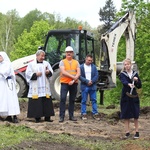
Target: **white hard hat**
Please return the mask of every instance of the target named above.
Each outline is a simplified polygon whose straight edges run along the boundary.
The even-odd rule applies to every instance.
[[[73,53],[73,48],[71,46],[67,46],[65,50],[65,52],[72,51]]]

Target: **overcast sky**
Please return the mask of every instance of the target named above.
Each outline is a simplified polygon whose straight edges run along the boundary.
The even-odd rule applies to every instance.
[[[0,12],[4,14],[13,9],[16,9],[20,16],[21,17],[25,16],[28,12],[32,10],[37,9],[43,13],[44,12],[59,14],[64,20],[67,17],[71,17],[69,18],[75,19],[79,21],[87,21],[92,27],[96,27],[100,24],[98,12],[99,12],[100,8],[104,7],[106,0],[0,0]],[[118,11],[120,11],[119,10],[121,6],[121,1],[123,0],[113,0],[114,5]]]

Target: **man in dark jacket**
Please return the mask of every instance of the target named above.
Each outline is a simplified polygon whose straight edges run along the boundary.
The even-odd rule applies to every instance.
[[[86,56],[85,63],[80,66],[80,68],[81,74],[79,80],[80,78],[81,84],[81,92],[82,96],[81,107],[81,116],[82,120],[86,120],[87,118],[86,108],[86,104],[88,96],[89,94],[90,98],[92,105],[92,110],[93,118],[97,120],[100,120],[97,108],[97,103],[96,92],[97,88],[96,84],[98,79],[98,71],[96,67],[92,62],[93,62],[93,58],[92,55],[87,54],[89,55]]]

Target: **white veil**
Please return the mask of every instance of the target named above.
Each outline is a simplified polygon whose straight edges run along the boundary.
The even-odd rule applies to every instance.
[[[3,59],[3,63],[8,62],[6,63],[10,63],[11,67],[11,76],[14,78],[11,78],[15,81],[13,82],[17,82],[15,80],[15,74],[10,60],[7,54],[5,53],[7,52],[1,51],[0,52],[1,57],[2,56],[4,60]]]

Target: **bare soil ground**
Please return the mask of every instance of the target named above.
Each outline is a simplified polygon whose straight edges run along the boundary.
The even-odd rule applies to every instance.
[[[88,114],[88,120],[86,121],[81,120],[80,115],[80,104],[77,103],[75,106],[75,116],[78,120],[76,122],[70,121],[68,119],[68,113],[66,109],[66,115],[65,120],[63,123],[59,123],[59,103],[54,103],[55,112],[55,116],[52,117],[53,122],[44,122],[43,120],[39,123],[35,123],[35,119],[30,119],[26,117],[27,113],[27,102],[21,102],[20,105],[21,110],[21,114],[18,117],[20,121],[19,120],[19,125],[24,125],[38,131],[45,131],[52,134],[65,134],[72,135],[79,138],[83,138],[88,140],[93,141],[103,140],[104,142],[108,140],[118,140],[123,139],[124,135],[124,123],[119,118],[119,111],[117,111],[111,115],[109,116],[103,113],[101,113],[101,117],[100,121],[94,120],[90,112]],[[70,150],[68,149],[75,150],[88,150],[85,148],[81,148],[75,147],[65,144],[51,143],[45,142],[39,143],[41,142],[34,142],[30,141],[32,142],[23,142],[17,146],[20,149],[29,149],[29,145],[31,146],[32,144],[33,149],[40,150],[46,150],[50,149],[55,150]],[[139,120],[139,125],[140,139],[150,140],[150,107],[146,107],[141,109],[141,112]],[[131,124],[130,124],[132,139],[134,135],[134,127],[133,120],[131,120]],[[143,150],[135,145],[128,145],[128,149],[130,149]],[[0,121],[0,124],[4,124],[6,122],[4,121]]]

